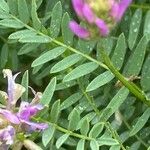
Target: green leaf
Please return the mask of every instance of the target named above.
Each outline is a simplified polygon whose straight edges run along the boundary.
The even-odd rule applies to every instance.
[[[52,123],[56,123],[59,116],[60,108],[60,100],[57,100],[52,106],[50,115],[51,119],[51,121]]]
[[[138,141],[136,142],[131,145],[129,150],[138,150],[140,148],[141,144],[142,143]],[[147,150],[149,150],[148,148]]]
[[[97,137],[102,131],[104,127],[104,123],[100,122],[96,124],[92,127],[92,128],[89,133],[89,137],[93,138],[97,138]]]
[[[89,130],[89,121],[86,117],[82,122],[80,130],[81,134],[86,136]]]
[[[0,20],[0,25],[6,27],[12,28],[19,29],[24,27],[23,23],[17,21],[13,19],[2,19],[4,20]]]
[[[47,146],[47,145],[53,137],[55,130],[55,129],[52,125],[48,125],[50,126],[45,130],[44,131],[42,135],[42,142],[45,147]]]
[[[56,85],[56,77],[54,77],[50,82],[46,88],[41,99],[41,104],[45,105],[49,105],[50,102],[54,93]]]
[[[76,94],[72,94],[72,95],[62,102],[61,106],[61,110],[63,110],[71,106],[82,98],[83,95],[80,93],[74,93]]]
[[[59,149],[68,138],[69,136],[69,134],[65,134],[63,135],[57,139],[56,144],[57,149]]]
[[[90,82],[86,89],[87,92],[94,90],[106,84],[111,81],[114,77],[114,75],[109,71],[105,71],[105,72],[101,74],[94,79]]]
[[[50,50],[47,52],[43,54],[35,60],[33,61],[32,66],[32,67],[36,67],[37,66],[45,63],[51,60],[56,58],[61,55],[61,54],[65,52],[66,48],[59,46],[61,47],[57,47],[51,50]]]
[[[118,109],[123,102],[124,102],[127,97],[129,93],[129,91],[126,87],[122,87],[118,92],[109,103],[102,113],[101,118],[103,118],[105,119],[105,122],[117,109],[118,111]],[[105,115],[106,112],[107,115]],[[101,120],[103,119],[99,119]]]
[[[115,145],[111,146],[109,150],[120,150],[121,149],[120,145]]]
[[[64,59],[59,62],[53,66],[50,72],[53,73],[59,72],[68,68],[76,63],[80,60],[81,60],[82,57],[80,55],[76,54],[73,54],[69,56],[64,58]]]
[[[0,0],[0,10],[4,11],[5,12],[9,13],[9,7],[5,0]]]
[[[118,141],[110,137],[101,137],[97,139],[99,145],[107,145],[109,146],[114,145],[118,145],[119,144]]]
[[[29,22],[30,16],[27,3],[26,0],[18,0],[18,11],[20,20],[27,24]]]
[[[97,64],[93,62],[88,62],[90,63],[86,63],[79,66],[74,69],[68,74],[64,77],[63,81],[66,82],[73,80],[88,74],[92,72],[97,68],[98,68],[98,65]]]
[[[7,3],[9,7],[10,11],[10,13],[14,15],[18,15],[18,9],[17,4],[17,0],[7,0]]]
[[[116,46],[112,57],[111,60],[113,64],[116,68],[116,69],[120,70],[123,64],[125,55],[126,53],[126,48],[127,48],[124,34],[121,34],[118,39],[117,44]]]
[[[24,43],[50,43],[51,41],[51,39],[47,36],[31,35],[25,37],[23,37],[19,39],[19,42]]]
[[[24,44],[18,52],[17,54],[20,55],[26,54],[32,51],[37,50],[37,47],[41,44],[35,43],[31,43],[29,44]]]
[[[63,16],[61,26],[63,39],[65,44],[68,45],[72,45],[73,41],[73,33],[68,27],[68,25],[71,19],[70,18],[69,14],[66,12]]]
[[[31,36],[35,36],[36,34],[37,33],[30,30],[26,29],[25,30],[21,30],[13,33],[9,35],[9,39],[18,39],[27,37]]]
[[[32,0],[31,14],[33,26],[36,30],[40,30],[42,26],[42,25],[39,19],[36,11],[37,11],[37,9],[36,0]]]
[[[147,108],[145,112],[143,114],[138,120],[137,122],[132,129],[130,133],[130,136],[132,136],[136,134],[139,130],[141,130],[148,120],[150,116],[150,108]]]
[[[51,37],[54,38],[55,38],[59,35],[61,22],[62,16],[62,5],[60,1],[58,2],[57,2],[52,11],[51,21],[50,28]]]
[[[123,73],[127,76],[138,75],[140,73],[141,69],[144,59],[146,51],[146,46],[147,48],[148,41],[146,37],[147,36],[143,36],[138,44],[136,48],[132,53],[129,58],[128,62],[127,62],[123,72],[125,72]]]
[[[28,101],[28,92],[29,80],[28,69],[23,75],[21,84],[24,88],[25,86],[25,90],[26,89],[21,98],[22,100],[27,101]]]
[[[78,123],[80,120],[80,115],[78,111],[76,111],[78,110],[74,108],[73,110],[68,117],[69,122],[68,129],[72,131],[76,130]]]
[[[84,150],[85,144],[85,140],[82,139],[78,142],[76,150]]]
[[[2,46],[1,53],[0,59],[1,57],[0,61],[0,65],[2,69],[3,68],[5,67],[7,62],[8,62],[8,56],[9,48],[7,43],[6,43]]]
[[[137,9],[134,14],[131,21],[130,27],[128,40],[129,48],[132,50],[134,46],[136,43],[139,32],[140,26],[142,19],[142,10],[141,9]]]
[[[10,18],[10,16],[7,12],[3,12],[0,8],[0,19],[3,19]]]
[[[148,35],[146,34],[150,35],[150,10],[148,11],[147,11],[145,19],[143,31],[144,35]]]
[[[99,146],[97,141],[96,140],[92,140],[91,142],[90,140],[90,144],[91,150],[99,150]]]
[[[150,90],[150,86],[149,82],[150,76],[150,66],[149,68],[150,64],[150,55],[147,56],[149,57],[147,57],[142,69],[141,81],[140,79],[141,83],[141,85],[143,90],[146,91]]]

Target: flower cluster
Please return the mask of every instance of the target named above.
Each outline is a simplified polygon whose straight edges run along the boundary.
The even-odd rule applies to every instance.
[[[88,39],[90,37],[94,37],[98,35],[105,36],[107,36],[109,33],[111,29],[116,23],[116,22],[120,21],[125,11],[132,1],[133,0],[72,0],[73,7],[76,13],[80,19],[84,22],[86,27],[82,27],[77,23],[75,21],[71,21],[69,24],[69,26],[73,33],[79,37],[84,39]]]
[[[17,100],[22,96],[23,92],[25,92],[25,88],[22,85],[15,83],[15,78],[16,78],[18,74],[15,74],[13,77],[11,70],[7,69],[3,69],[4,77],[7,77],[8,79],[8,93],[6,93],[2,91],[0,91],[0,95],[5,99],[6,106],[1,107],[0,110],[0,149],[7,150],[11,144],[12,145],[14,143],[16,136],[17,133],[27,133],[37,130],[35,131],[40,131],[46,129],[48,126],[48,124],[44,123],[40,123],[32,122],[30,118],[37,114],[37,112],[38,112],[43,109],[43,106],[39,103],[40,97],[41,99],[41,94],[37,93],[35,93],[35,97],[32,101],[31,103],[25,102],[26,101],[21,101],[20,107],[18,108],[16,104]]]

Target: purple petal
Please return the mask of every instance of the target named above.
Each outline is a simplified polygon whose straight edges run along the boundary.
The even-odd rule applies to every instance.
[[[43,109],[43,106],[40,104],[32,105],[28,105],[30,104],[26,102],[22,102],[20,106],[20,107],[19,111],[18,116],[21,120],[25,120],[28,121],[32,116],[36,115],[38,111]]]
[[[84,5],[84,1],[82,0],[72,0],[72,4],[74,9],[76,13],[79,17],[83,18],[83,14],[82,10]]]
[[[89,37],[90,35],[88,31],[87,29],[86,31],[86,29],[82,27],[74,21],[72,21],[69,23],[69,27],[74,34],[81,38],[84,38],[85,39]]]
[[[48,128],[48,124],[46,123],[38,123],[27,121],[23,121],[24,124],[28,125],[28,131],[42,130],[44,130]]]
[[[83,14],[86,19],[89,23],[93,23],[95,19],[95,16],[92,10],[91,9],[88,4],[84,4],[83,10]]]
[[[4,115],[4,118],[5,116],[7,120],[14,124],[19,124],[20,122],[17,116],[11,112],[7,110],[3,109],[0,109],[0,114]]]
[[[130,4],[131,4],[132,0],[121,0],[120,3],[118,3],[114,1],[114,4],[113,2],[110,14],[116,21],[120,21],[126,10]]]
[[[100,30],[100,34],[103,36],[105,36],[109,34],[109,29],[107,25],[102,19],[98,18],[97,18],[95,22],[95,23],[99,29]]]
[[[0,141],[4,143],[2,144],[7,144],[2,146],[4,146],[13,144],[13,140],[15,135],[15,129],[11,126],[7,126],[7,127],[1,130],[0,131]]]

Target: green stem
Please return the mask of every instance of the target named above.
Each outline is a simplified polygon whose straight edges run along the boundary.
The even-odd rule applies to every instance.
[[[101,50],[101,54],[102,52],[103,59],[105,63],[112,73],[121,81],[123,85],[129,89],[131,93],[135,95],[138,99],[139,100],[143,102],[147,105],[150,106],[150,101],[146,99],[145,95],[143,93],[135,84],[131,83],[117,70],[112,63],[110,59],[106,53],[102,48]]]

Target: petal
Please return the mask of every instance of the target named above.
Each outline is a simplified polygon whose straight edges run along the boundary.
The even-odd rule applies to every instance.
[[[32,116],[36,115],[38,111],[43,109],[43,106],[41,104],[31,105],[30,104],[26,102],[22,102],[20,106],[20,107],[19,111],[18,116],[21,120],[25,120],[28,121]]]
[[[89,23],[93,23],[95,19],[95,16],[92,10],[91,9],[88,4],[84,4],[83,10],[83,14],[86,19]]]
[[[9,145],[13,144],[13,140],[15,135],[15,129],[11,126],[7,126],[7,127],[1,130],[0,131],[0,141],[5,142],[3,144]]]
[[[76,13],[79,17],[83,18],[83,14],[82,10],[84,5],[84,1],[82,0],[72,0],[72,4],[74,9]]]
[[[48,124],[46,123],[37,123],[28,121],[24,121],[22,122],[28,125],[28,131],[42,130],[44,130],[48,128]]]
[[[81,38],[85,38],[84,39],[88,38],[90,34],[89,33],[87,29],[86,31],[86,29],[82,27],[74,21],[72,21],[69,23],[69,27],[74,34]]]
[[[99,29],[100,30],[100,34],[103,36],[105,36],[109,34],[109,29],[107,25],[102,19],[98,18],[97,18],[95,22],[95,23]]]
[[[11,112],[7,110],[3,109],[0,109],[0,114],[1,114],[9,121],[14,124],[19,124],[20,122],[17,116]]]
[[[130,4],[131,4],[132,0],[121,0],[120,3],[115,2],[111,4],[113,5],[112,6],[110,14],[116,21],[120,21],[126,10]]]

